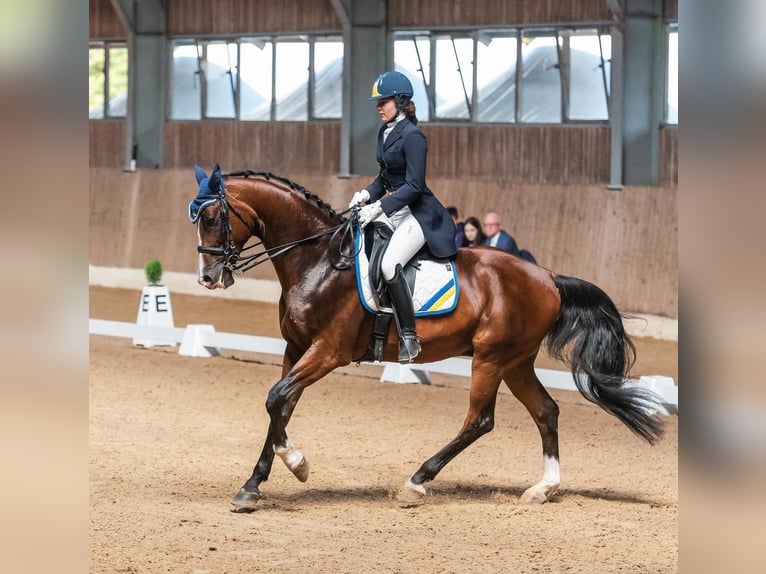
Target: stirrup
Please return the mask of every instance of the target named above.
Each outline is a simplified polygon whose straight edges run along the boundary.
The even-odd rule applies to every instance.
[[[403,364],[410,363],[417,357],[421,349],[420,345],[416,338],[400,338],[399,349],[398,362]]]

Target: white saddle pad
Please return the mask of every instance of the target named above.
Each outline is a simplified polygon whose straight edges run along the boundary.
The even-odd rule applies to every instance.
[[[457,304],[459,293],[458,277],[455,264],[453,260],[439,262],[431,260],[420,260],[416,275],[413,292],[413,300],[416,317],[432,316],[449,313],[454,310]],[[364,244],[364,233],[357,231],[355,242],[355,262],[358,292],[363,306],[369,313],[392,312],[391,307],[381,307],[376,293],[370,284],[369,271],[369,262],[366,255]]]

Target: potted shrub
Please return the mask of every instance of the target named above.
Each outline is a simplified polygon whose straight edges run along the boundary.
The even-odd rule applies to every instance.
[[[161,262],[158,259],[154,259],[148,262],[147,262],[144,268],[147,281],[148,281],[149,285],[155,286],[159,285],[162,277],[163,270]]]
[[[137,324],[164,327],[174,327],[173,317],[169,291],[167,287],[160,284],[163,272],[162,263],[157,259],[152,259],[145,264],[144,269],[146,279],[148,284],[143,288],[137,316]],[[176,346],[175,342],[151,340],[140,336],[133,340],[134,346],[150,347],[155,346]]]

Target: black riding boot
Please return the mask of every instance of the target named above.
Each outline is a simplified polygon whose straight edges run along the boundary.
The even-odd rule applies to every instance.
[[[397,265],[395,276],[391,281],[387,281],[388,290],[391,296],[393,310],[400,341],[398,360],[401,363],[409,363],[420,353],[420,346],[417,340],[415,326],[414,309],[411,295],[402,271],[401,265]]]

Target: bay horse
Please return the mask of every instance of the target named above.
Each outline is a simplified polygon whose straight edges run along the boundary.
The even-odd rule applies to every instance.
[[[543,344],[554,357],[569,365],[577,388],[584,397],[618,418],[633,432],[652,445],[661,437],[664,428],[655,415],[660,399],[649,391],[625,383],[635,357],[635,347],[623,327],[622,316],[606,293],[587,281],[561,275],[496,248],[476,247],[459,249],[455,261],[461,290],[455,310],[449,314],[417,319],[417,331],[422,349],[415,362],[425,363],[462,355],[472,357],[468,412],[457,435],[416,470],[405,483],[396,499],[405,507],[419,503],[426,493],[425,487],[456,455],[493,428],[496,397],[502,381],[527,409],[542,436],[543,477],[521,495],[521,503],[545,503],[559,488],[558,406],[539,381],[534,370],[535,357]],[[270,390],[265,404],[270,420],[262,451],[250,477],[232,499],[233,511],[252,512],[261,496],[260,485],[269,478],[276,453],[300,482],[308,480],[308,461],[287,436],[286,427],[304,390],[335,369],[364,359],[371,338],[374,316],[363,309],[358,295],[354,267],[347,262],[354,256],[343,252],[344,236],[352,237],[356,216],[344,217],[314,194],[282,177],[249,171],[222,175],[217,164],[209,177],[195,165],[200,195],[189,205],[189,218],[198,225],[199,283],[210,290],[232,286],[235,272],[246,270],[261,261],[271,260],[281,286],[279,316],[281,333],[286,343],[281,377]],[[384,345],[383,361],[397,361],[399,338],[394,327]],[[254,236],[263,252],[245,256],[246,244]]]

